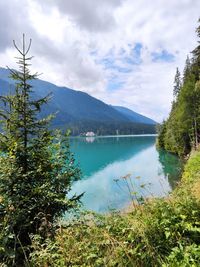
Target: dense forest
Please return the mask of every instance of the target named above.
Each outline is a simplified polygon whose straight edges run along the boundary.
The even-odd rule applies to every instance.
[[[121,134],[119,135],[144,134],[155,134],[156,132],[156,126],[157,125],[132,122],[126,122],[122,121],[121,123],[117,122],[109,122],[89,121],[84,120],[80,121],[76,121],[76,123],[70,123],[66,126],[70,129],[71,135],[76,136],[81,134],[79,133],[85,133],[90,131],[94,131],[96,135],[114,135]],[[66,129],[66,127],[62,129]]]
[[[173,92],[174,98],[172,105],[171,111],[169,117],[158,129],[159,134],[158,141],[158,146],[181,156],[188,154],[192,148],[196,149],[200,141],[200,41],[198,41],[199,45],[192,51],[192,57],[187,57],[184,70],[182,76],[177,67],[174,83],[174,88]],[[199,38],[200,38],[200,25],[196,30]]]

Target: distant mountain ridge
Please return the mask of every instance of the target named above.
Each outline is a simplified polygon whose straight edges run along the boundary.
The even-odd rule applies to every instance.
[[[122,106],[111,106],[121,113],[131,120],[132,122],[143,123],[150,124],[154,125],[158,123],[157,122],[145,116],[135,112],[130,109],[127,108]]]
[[[83,92],[70,89],[66,87],[60,87],[48,82],[38,79],[29,82],[33,85],[34,91],[34,98],[44,97],[51,92],[52,94],[52,98],[48,104],[43,108],[42,115],[48,115],[46,114],[57,112],[56,118],[53,121],[53,126],[64,129],[71,128],[74,135],[80,134],[80,133],[92,130],[100,134],[114,134],[119,130],[121,134],[155,133],[155,123],[150,123],[152,120],[130,110],[122,107],[114,107],[103,102]],[[0,86],[1,94],[7,94],[8,92],[13,90],[14,82],[9,77],[10,71],[4,68],[0,68]],[[136,115],[134,120],[133,112]],[[142,121],[141,117],[145,117]]]

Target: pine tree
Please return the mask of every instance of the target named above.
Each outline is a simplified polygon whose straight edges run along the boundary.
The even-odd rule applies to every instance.
[[[188,55],[185,62],[185,66],[183,72],[183,83],[186,81],[191,71],[191,62],[189,57]]]
[[[15,82],[15,89],[13,95],[3,96],[0,97],[3,107],[0,113],[2,126],[2,131],[0,135],[0,224],[2,231],[0,237],[0,251],[3,246],[4,253],[0,253],[0,260],[6,260],[9,266],[21,266],[25,258],[28,254],[28,247],[31,243],[30,235],[38,233],[44,238],[53,233],[55,223],[58,217],[63,215],[63,213],[76,206],[80,196],[75,196],[70,199],[66,197],[71,187],[72,182],[80,177],[80,172],[74,163],[74,160],[69,150],[69,145],[68,138],[64,136],[58,131],[54,134],[47,128],[52,115],[44,119],[39,119],[39,113],[43,104],[48,102],[49,96],[36,100],[34,99],[31,81],[37,78],[37,74],[31,74],[29,69],[31,59],[28,55],[31,45],[31,40],[26,50],[25,38],[23,34],[23,42],[22,49],[19,49],[15,42],[13,43],[19,54],[18,60],[19,70],[11,70],[11,77]]]
[[[176,73],[174,81],[174,88],[173,92],[174,98],[178,98],[177,97],[179,93],[181,88],[181,75],[178,68],[176,69]]]
[[[195,75],[196,80],[197,82],[200,78],[200,41],[199,39],[198,42],[198,46],[192,51],[193,57],[193,72]],[[200,25],[199,25],[196,30],[197,35],[199,38],[200,39]],[[199,24],[200,24],[200,19],[198,20]]]
[[[194,112],[193,120],[194,132],[194,145],[195,149],[197,149],[200,141],[200,81],[197,81],[195,85],[194,94],[195,99]]]
[[[199,39],[198,42],[198,46],[192,51],[194,59],[194,60],[198,65],[200,68],[200,41]],[[196,28],[196,31],[197,35],[200,40],[200,26],[200,25]],[[200,23],[200,19],[199,17],[199,21],[198,19],[199,25]]]

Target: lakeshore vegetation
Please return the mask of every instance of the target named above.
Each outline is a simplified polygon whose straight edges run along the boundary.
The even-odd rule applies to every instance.
[[[174,83],[174,99],[172,105],[171,111],[168,119],[161,124],[158,128],[159,137],[158,138],[158,147],[163,148],[180,156],[184,156],[189,153],[190,153],[191,149],[195,149],[198,147],[200,140],[200,41],[198,41],[199,45],[192,51],[192,58],[187,57],[182,77],[177,67]],[[200,40],[200,25],[196,31]]]
[[[53,266],[57,267],[64,266],[134,266],[142,267],[144,266],[183,267],[200,266],[200,160],[200,151],[192,154],[185,167],[181,183],[168,198],[147,200],[142,204],[138,205],[129,213],[114,212],[107,215],[100,215],[93,213],[86,213],[70,222],[64,224],[57,230],[57,234],[54,240],[47,239],[44,243],[39,236],[35,236],[32,244],[34,249],[31,255],[30,261],[31,266]]]
[[[66,139],[58,132],[54,134],[48,130],[48,122],[50,118],[38,119],[37,115],[42,105],[48,101],[48,97],[37,100],[31,99],[31,93],[32,89],[28,81],[37,77],[29,72],[28,65],[31,58],[27,56],[30,46],[26,50],[24,38],[22,51],[15,45],[20,55],[19,61],[20,71],[11,71],[12,78],[16,81],[15,95],[1,96],[2,104],[2,110],[0,114],[2,119],[2,130],[0,144],[1,151],[0,160],[0,266],[34,266],[38,267],[55,266],[147,266],[179,267],[200,266],[200,152],[199,147],[200,135],[200,44],[193,52],[193,57],[187,61],[182,79],[178,68],[175,77],[174,100],[169,118],[159,128],[158,146],[181,156],[190,155],[185,165],[181,181],[177,187],[167,198],[143,199],[129,212],[112,212],[106,215],[76,212],[73,219],[62,222],[58,220],[65,212],[76,209],[81,196],[75,196],[70,199],[66,198],[72,182],[80,177],[80,172],[75,164]],[[200,38],[200,26],[196,31]]]

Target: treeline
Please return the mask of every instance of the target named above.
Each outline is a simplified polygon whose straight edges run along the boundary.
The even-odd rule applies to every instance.
[[[85,121],[81,121],[74,123],[68,124],[63,127],[63,129],[70,129],[71,131],[71,135],[75,136],[91,131],[98,135],[117,135],[142,134],[155,134],[156,132],[156,125],[138,123],[128,122],[114,123],[116,122],[108,122],[89,121],[83,120]]]
[[[192,52],[192,58],[187,57],[184,70],[182,76],[177,67],[174,83],[174,88],[173,92],[174,98],[172,105],[171,111],[168,119],[161,124],[158,128],[158,147],[163,148],[169,151],[177,154],[181,156],[188,154],[194,147],[195,150],[198,146],[200,141],[200,41],[198,41],[198,45]],[[200,38],[200,25],[196,31],[199,38]],[[199,21],[200,24],[200,18]]]

